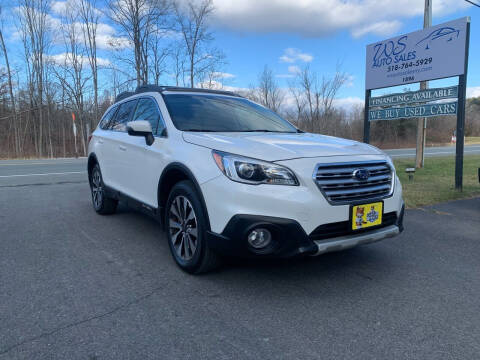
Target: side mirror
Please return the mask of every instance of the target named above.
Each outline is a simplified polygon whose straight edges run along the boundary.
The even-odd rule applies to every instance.
[[[154,137],[152,131],[151,125],[148,121],[144,120],[139,120],[135,121],[129,122],[127,124],[127,131],[130,136],[138,136],[145,137],[146,144],[149,146],[153,144],[154,140]]]

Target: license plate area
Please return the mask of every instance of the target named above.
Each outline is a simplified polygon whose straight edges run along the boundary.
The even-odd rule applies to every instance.
[[[375,202],[369,203],[356,205],[351,207],[351,229],[355,231],[375,226],[378,226],[382,224],[383,212],[383,202]]]

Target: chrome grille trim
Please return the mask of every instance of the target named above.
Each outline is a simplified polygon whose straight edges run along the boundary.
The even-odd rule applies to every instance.
[[[335,205],[341,205],[355,203],[365,200],[371,201],[384,199],[392,195],[395,175],[394,170],[386,160],[374,161],[352,162],[318,164],[314,170],[313,178],[322,193],[330,204]],[[368,179],[364,181],[356,179],[353,175],[354,171],[358,169],[368,169],[370,175]]]

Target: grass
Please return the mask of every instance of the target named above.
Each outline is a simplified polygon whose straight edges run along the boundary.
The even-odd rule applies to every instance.
[[[404,159],[394,160],[395,166],[403,187],[403,194],[407,208],[419,207],[436,203],[465,198],[471,198],[476,196],[480,196],[480,184],[478,181],[478,169],[480,166],[480,155],[466,155],[464,159],[463,192],[455,190],[455,157],[438,157],[425,159],[425,167],[422,169],[417,169],[414,176],[414,180],[409,181],[408,176],[405,172],[406,167],[415,167],[415,159]]]
[[[465,137],[465,145],[469,145],[480,144],[480,137]]]

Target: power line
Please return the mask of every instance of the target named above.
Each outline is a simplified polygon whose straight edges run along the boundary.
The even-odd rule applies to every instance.
[[[470,0],[464,0],[467,2],[475,6],[480,7],[480,4],[478,4]]]

